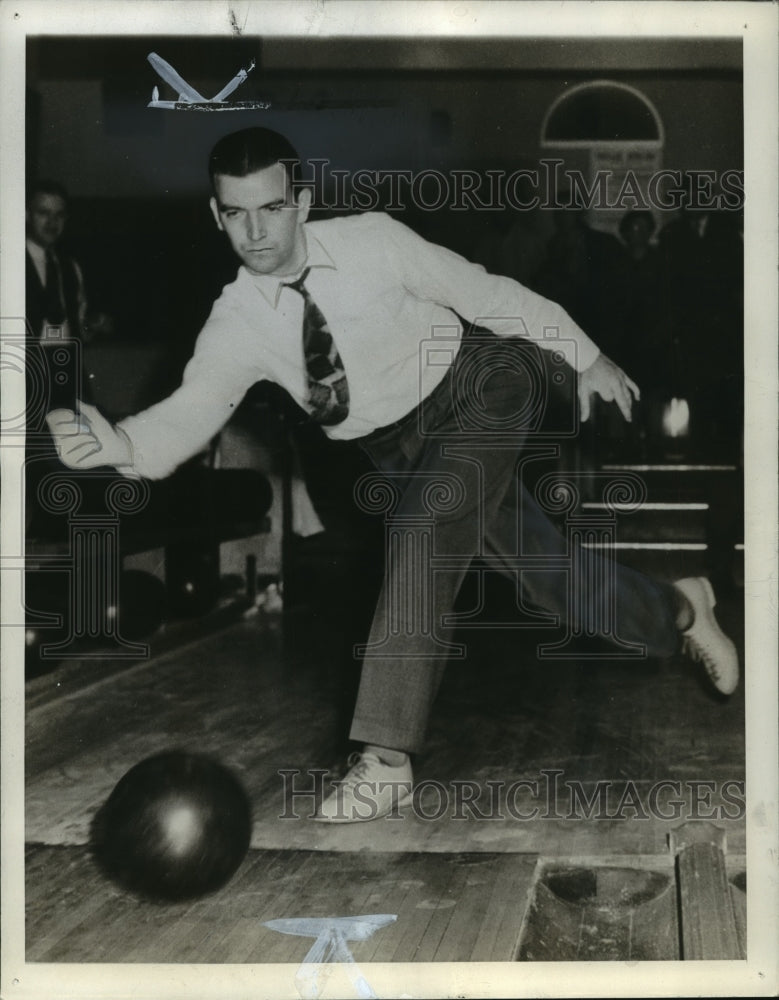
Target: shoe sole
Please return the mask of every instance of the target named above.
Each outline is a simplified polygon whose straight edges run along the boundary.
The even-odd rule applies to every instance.
[[[708,606],[707,610],[710,614],[714,627],[721,632],[724,638],[730,644],[737,661],[738,655],[734,643],[723,633],[721,628],[714,615],[714,609],[716,606],[716,597],[710,581],[707,577],[696,578],[703,592]],[[709,681],[719,693],[726,696],[730,696],[737,689],[740,676],[740,672],[737,666],[737,674],[734,685],[728,688],[721,687],[717,679],[714,678],[704,663],[703,666]]]
[[[356,824],[376,821],[385,817],[395,810],[409,804],[413,799],[413,792],[407,794],[396,802],[392,804],[391,808],[386,811],[373,816],[360,817],[350,818],[337,816],[332,818],[318,815],[313,817],[313,821],[325,824],[334,824],[341,825]]]

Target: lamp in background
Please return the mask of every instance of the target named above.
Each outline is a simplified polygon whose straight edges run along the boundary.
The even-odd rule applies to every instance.
[[[674,439],[685,438],[689,435],[690,409],[686,399],[674,397],[664,403],[662,415],[662,430],[665,437]]]

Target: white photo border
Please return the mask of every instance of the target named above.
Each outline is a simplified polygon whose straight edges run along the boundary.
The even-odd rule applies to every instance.
[[[180,34],[229,38],[238,30],[248,35],[320,37],[405,35],[463,37],[742,38],[744,55],[745,207],[746,536],[745,541],[747,764],[748,960],[743,962],[564,963],[369,965],[369,980],[379,996],[433,997],[584,996],[772,996],[777,994],[777,941],[779,937],[777,690],[777,336],[777,12],[775,4],[715,2],[501,2],[394,2],[390,0],[254,0],[250,2],[164,2],[5,0],[0,7],[0,72],[2,221],[0,267],[0,317],[23,316],[25,45],[27,36]],[[20,628],[2,628],[2,984],[2,1000],[77,998],[297,998],[293,966],[246,966],[25,964],[24,951],[24,676]],[[0,551],[8,557],[21,552],[21,449],[1,449],[3,490]],[[3,610],[20,604],[21,573],[2,573]],[[13,387],[4,381],[3,413],[19,412]],[[338,996],[344,982],[335,974],[322,996]]]

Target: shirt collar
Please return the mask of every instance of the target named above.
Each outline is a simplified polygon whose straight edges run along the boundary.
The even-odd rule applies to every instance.
[[[282,287],[289,284],[298,278],[306,268],[315,268],[319,267],[337,269],[337,265],[319,240],[304,225],[304,234],[306,241],[307,252],[305,261],[299,271],[294,274],[282,276],[274,275],[253,275],[242,265],[242,269],[273,308],[277,307]]]
[[[26,238],[26,245],[27,251],[32,259],[40,264],[44,264],[46,260],[46,250],[29,238]]]

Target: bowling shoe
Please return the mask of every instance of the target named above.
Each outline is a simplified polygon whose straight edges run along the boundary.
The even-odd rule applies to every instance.
[[[710,679],[718,691],[726,695],[732,694],[738,684],[739,676],[738,654],[732,641],[724,634],[716,620],[713,610],[716,600],[710,581],[703,577],[679,579],[674,585],[690,601],[694,614],[693,624],[682,633],[682,651],[696,662],[702,662]]]
[[[333,823],[352,823],[369,821],[380,818],[410,801],[412,796],[413,778],[411,766],[408,760],[401,766],[390,766],[379,759],[374,753],[365,752],[350,756],[350,764],[355,757],[355,762],[343,779],[335,785],[334,791],[323,802],[315,819],[320,822]]]

